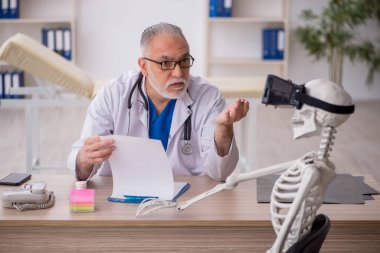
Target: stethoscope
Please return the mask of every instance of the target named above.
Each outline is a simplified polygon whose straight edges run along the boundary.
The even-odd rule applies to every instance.
[[[184,138],[182,148],[182,153],[186,155],[191,155],[193,151],[192,145],[190,144],[191,134],[191,113],[190,115],[186,120],[184,126]],[[140,72],[138,77],[132,88],[128,97],[127,104],[128,102],[128,109],[130,110],[132,106],[132,97],[133,93],[136,89],[137,88],[139,93],[143,98],[144,102],[143,102],[145,110],[148,111],[148,100],[144,93],[143,93],[141,85],[142,83],[143,78],[143,74]],[[191,109],[189,105],[188,107],[191,112]]]

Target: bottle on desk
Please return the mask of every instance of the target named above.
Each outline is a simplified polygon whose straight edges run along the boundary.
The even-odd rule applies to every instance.
[[[95,203],[94,199],[95,195],[95,189],[87,189],[87,182],[85,181],[77,181],[75,184],[75,189],[72,189],[70,193],[70,211],[73,212],[94,212],[95,210]]]

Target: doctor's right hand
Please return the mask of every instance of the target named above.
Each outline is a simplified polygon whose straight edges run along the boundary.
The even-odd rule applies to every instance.
[[[77,176],[82,179],[87,179],[91,173],[94,165],[103,162],[108,159],[116,148],[114,144],[115,143],[113,139],[102,139],[98,136],[93,136],[84,140],[84,146],[79,150],[76,161],[76,168]]]

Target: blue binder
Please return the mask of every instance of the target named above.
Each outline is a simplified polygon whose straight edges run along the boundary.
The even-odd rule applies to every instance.
[[[62,56],[63,56],[63,46],[64,42],[63,33],[63,29],[59,28],[57,29],[55,29],[55,52]]]
[[[3,99],[5,98],[5,90],[4,75],[5,72],[1,70],[0,71],[0,98]]]
[[[210,0],[209,5],[209,16],[212,17],[223,17],[224,15],[224,0]]]
[[[277,41],[276,46],[277,44],[276,51],[276,59],[282,60],[283,58],[284,60],[284,54],[285,38],[284,29],[281,28],[276,30],[277,35],[276,37]]]
[[[223,16],[226,17],[231,17],[232,15],[232,4],[233,0],[224,0],[223,11]]]
[[[209,17],[217,17],[217,0],[210,0],[209,3]]]
[[[262,59],[265,60],[270,59],[270,51],[269,38],[269,34],[270,30],[268,29],[263,29],[262,32]]]
[[[63,47],[63,55],[67,60],[71,60],[72,59],[72,55],[71,36],[71,29],[69,28],[65,28],[63,31],[63,40],[64,38]]]
[[[9,3],[8,18],[12,19],[16,19],[19,18],[19,0],[9,0]]]
[[[263,45],[262,50],[262,59],[265,60],[282,60],[284,56],[284,45],[285,41],[284,30],[283,28],[268,28],[262,30]]]
[[[4,72],[3,74],[4,80],[3,78],[4,86],[3,92],[4,94],[4,98],[11,98],[10,91],[12,84],[12,76],[10,72],[8,71]]]
[[[16,89],[24,86],[24,76],[22,71],[12,71],[11,74],[11,79],[12,77],[11,83],[11,87]],[[25,97],[22,95],[13,95],[10,97],[18,99],[23,98]]]
[[[0,0],[0,8],[1,6],[0,18],[4,19],[8,18],[9,6],[9,0]]]
[[[55,33],[54,29],[50,28],[42,28],[42,41],[43,45],[44,45],[50,49],[50,50],[55,51]]]

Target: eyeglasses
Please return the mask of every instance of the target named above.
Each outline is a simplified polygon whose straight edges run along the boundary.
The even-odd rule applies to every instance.
[[[147,58],[144,57],[143,59],[150,61],[154,63],[159,64],[162,70],[174,70],[178,63],[180,67],[180,68],[184,69],[189,68],[193,65],[194,59],[190,54],[189,56],[185,58],[178,61],[163,61],[161,62],[157,61]]]

